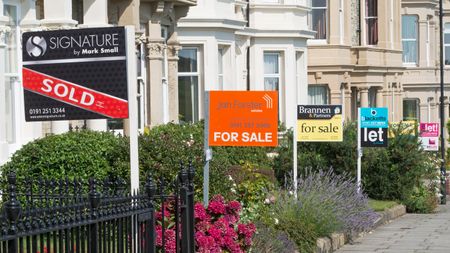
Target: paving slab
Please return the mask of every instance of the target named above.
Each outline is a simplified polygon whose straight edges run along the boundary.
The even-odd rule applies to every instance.
[[[353,253],[357,252],[366,253],[437,253],[450,253],[450,204],[439,206],[434,214],[407,214],[387,224],[377,228],[376,230],[364,236],[353,241],[352,244],[348,244],[334,252],[339,253]]]

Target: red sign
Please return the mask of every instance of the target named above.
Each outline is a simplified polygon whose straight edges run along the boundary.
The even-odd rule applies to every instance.
[[[23,70],[23,80],[24,89],[36,93],[40,94],[71,105],[112,118],[128,118],[128,102],[125,100],[84,87],[80,85],[65,81],[24,67]]]
[[[209,146],[277,146],[278,128],[278,93],[275,91],[209,91],[210,99],[209,110],[210,114],[209,121]]]

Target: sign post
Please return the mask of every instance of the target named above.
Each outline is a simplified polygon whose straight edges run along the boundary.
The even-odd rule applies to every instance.
[[[358,108],[358,113],[357,132],[357,192],[360,193],[361,189],[361,160],[363,155],[363,151],[361,145],[361,108]]]
[[[358,136],[357,153],[358,157],[357,166],[357,181],[358,193],[361,189],[361,161],[363,154],[363,147],[388,147],[388,108],[358,108]]]
[[[203,203],[206,208],[209,204],[209,169],[210,161],[212,158],[212,154],[211,150],[209,146],[209,125],[210,115],[209,111],[210,99],[210,95],[208,90],[206,93],[205,91],[205,118],[204,137],[204,141],[205,163],[203,171]]]

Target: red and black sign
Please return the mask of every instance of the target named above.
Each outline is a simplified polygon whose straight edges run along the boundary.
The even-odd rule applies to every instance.
[[[128,118],[127,68],[126,61],[126,36],[124,27],[110,27],[108,28],[96,28],[33,32],[24,33],[22,38],[23,44],[23,81],[25,105],[25,115],[26,121],[68,120],[114,118]]]

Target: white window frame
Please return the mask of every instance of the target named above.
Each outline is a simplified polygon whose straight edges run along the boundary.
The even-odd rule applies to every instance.
[[[277,78],[278,80],[278,89],[274,91],[278,91],[278,95],[279,113],[278,111],[280,121],[284,121],[285,117],[284,116],[284,91],[283,93],[284,86],[282,78],[283,66],[283,51],[271,50],[264,50],[263,53],[263,86],[264,90],[266,90],[265,87],[265,82],[266,78]],[[264,59],[266,55],[277,55],[278,73],[266,73],[265,70],[265,63]]]
[[[225,49],[224,48],[219,46],[218,51],[218,65],[217,69],[218,81],[218,88],[219,90],[223,90],[224,88],[224,58],[225,52],[224,54]]]
[[[449,47],[450,47],[450,40],[447,44],[445,41],[445,36],[447,33],[450,37],[450,22],[446,22],[444,25],[444,33],[443,37],[444,49],[443,51],[444,55],[444,65],[446,66],[450,66],[450,56],[448,56],[446,54],[446,48]],[[449,58],[449,60],[448,62],[446,61],[447,57]]]
[[[264,56],[269,55],[276,55],[277,57],[277,59],[278,73],[271,74],[265,73],[265,60],[264,63],[264,86],[265,84],[265,79],[268,78],[278,78],[278,89],[280,89],[281,83],[281,52],[271,51],[264,51]]]
[[[402,61],[404,66],[416,66],[418,65],[419,51],[418,38],[419,34],[418,27],[418,16],[416,15],[402,15],[402,30],[403,28],[404,23],[403,22],[403,18],[404,16],[415,17],[416,26],[415,33],[415,37],[417,38],[403,38],[403,35],[402,38],[402,48],[403,46],[403,42],[415,42],[416,46],[416,57],[415,61],[411,62],[408,62],[404,61],[404,57],[402,53]]]
[[[178,69],[178,77],[185,77],[196,76],[198,81],[198,90],[196,91],[198,99],[198,110],[195,110],[194,104],[192,109],[193,115],[193,119],[196,119],[201,120],[202,118],[202,114],[201,114],[203,106],[202,100],[203,98],[201,95],[203,88],[201,76],[201,46],[182,46],[182,50],[196,49],[197,65],[197,71],[195,72],[180,72]],[[192,122],[196,122],[195,120]],[[191,89],[193,88],[192,86]]]

